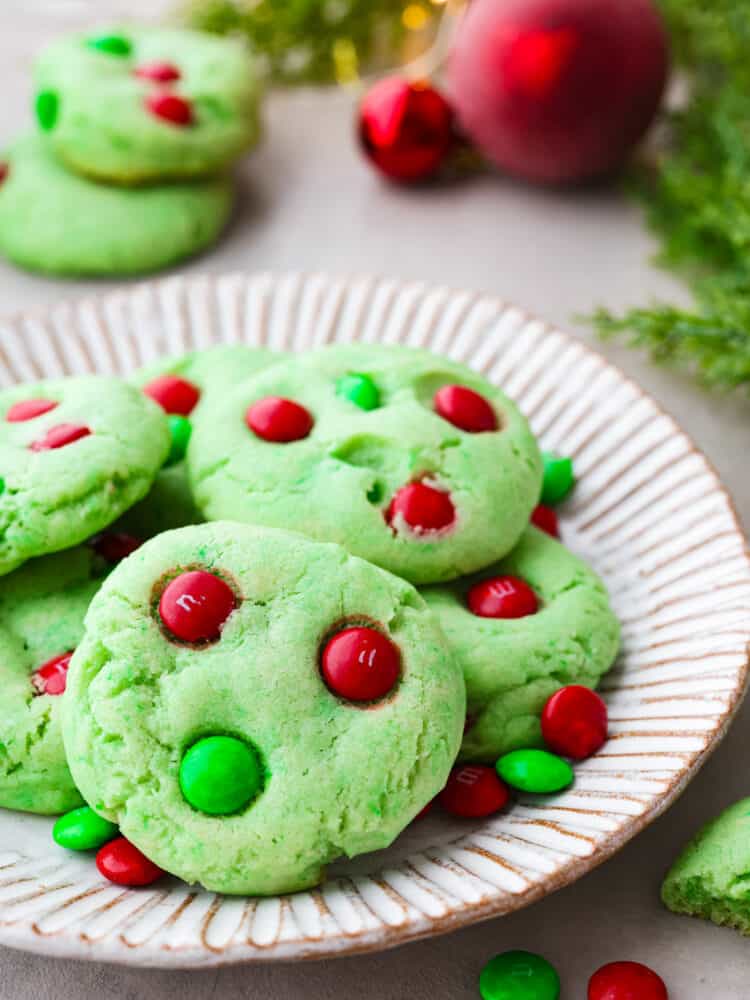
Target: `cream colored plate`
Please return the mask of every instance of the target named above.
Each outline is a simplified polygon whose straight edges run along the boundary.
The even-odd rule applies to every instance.
[[[522,406],[545,447],[574,457],[579,484],[562,512],[564,541],[603,574],[624,627],[624,653],[602,687],[610,709],[611,739],[594,758],[576,767],[575,787],[553,798],[524,798],[505,814],[485,821],[456,822],[437,814],[412,825],[390,850],[335,865],[321,890],[265,900],[225,898],[172,881],[144,890],[121,890],[99,877],[91,858],[66,854],[52,843],[48,819],[0,813],[0,943],[45,953],[140,965],[187,966],[320,956],[380,949],[519,909],[579,877],[611,855],[666,808],[680,793],[724,734],[744,692],[750,634],[750,565],[731,502],[705,459],[667,415],[631,381],[577,341],[496,300],[470,293],[388,281],[311,276],[235,275],[217,279],[174,279],[0,324],[0,384],[87,371],[125,373],[162,355],[234,340],[299,351],[328,342],[354,340],[418,345],[466,362],[503,387]]]

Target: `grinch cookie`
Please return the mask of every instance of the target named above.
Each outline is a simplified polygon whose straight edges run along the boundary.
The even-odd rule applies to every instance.
[[[0,704],[0,807],[46,814],[60,813],[82,803],[66,764],[60,725],[61,696],[65,690],[66,674],[71,654],[82,637],[84,616],[91,600],[114,563],[138,545],[134,539],[106,532],[87,545],[31,561],[17,571],[0,579],[0,670],[3,694]]]
[[[468,720],[460,755],[465,760],[492,761],[511,750],[542,745],[540,718],[545,702],[557,689],[572,683],[593,687],[611,666],[619,648],[619,627],[602,581],[581,560],[554,539],[533,527],[528,527],[515,549],[504,559],[473,576],[444,586],[424,588],[423,596],[438,619],[464,673],[467,688]]]
[[[126,514],[121,523],[125,529],[145,538],[166,530],[199,522],[203,519],[194,502],[183,459],[192,428],[191,417],[205,406],[206,398],[216,391],[220,394],[257,371],[269,366],[283,356],[263,349],[233,343],[162,360],[136,373],[132,381],[139,386],[167,412],[173,442],[165,467],[160,471],[149,494]]]
[[[57,156],[74,171],[102,180],[126,184],[196,177],[221,171],[258,140],[259,89],[252,60],[242,42],[187,30],[130,26],[108,31],[94,31],[56,40],[40,55],[35,70],[36,89],[35,106],[39,127]]]
[[[445,783],[460,742],[466,704],[461,675],[423,601],[409,584],[329,544],[318,543],[290,533],[223,521],[170,531],[146,543],[110,575],[88,610],[85,635],[71,663],[63,719],[65,746],[73,777],[92,809],[119,825],[121,833],[162,869],[216,891],[262,895],[307,888],[321,881],[328,861],[387,846]]]
[[[686,847],[667,875],[662,887],[662,900],[672,912],[698,917],[731,927],[746,935],[750,935],[750,817],[750,797],[732,805],[704,827]]]
[[[20,385],[0,393],[0,574],[7,573],[28,559],[75,545],[109,525],[147,493],[169,449],[169,434],[163,412],[135,388],[113,377],[84,376]]]
[[[136,189],[116,188],[98,184],[67,171],[45,147],[44,141],[35,135],[18,140],[5,154],[0,154],[0,252],[16,264],[29,270],[62,275],[132,275],[157,270],[194,254],[215,241],[227,221],[231,206],[231,188],[226,180],[216,179]]]
[[[195,499],[207,518],[225,518],[297,530],[309,536],[340,543],[350,551],[414,582],[433,582],[470,572],[505,554],[518,539],[540,494],[542,459],[525,419],[505,395],[469,368],[421,350],[358,344],[326,348],[260,373],[198,416],[187,452]]]

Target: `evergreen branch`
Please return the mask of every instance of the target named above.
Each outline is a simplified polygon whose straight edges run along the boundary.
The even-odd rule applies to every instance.
[[[625,334],[629,344],[648,349],[655,360],[675,363],[697,374],[705,383],[722,389],[750,385],[750,112],[750,7],[745,0],[713,0],[709,6],[701,0],[662,0],[675,45],[676,56],[689,72],[691,95],[687,107],[668,117],[670,143],[657,168],[636,170],[629,187],[644,206],[648,222],[662,242],[658,262],[682,275],[690,283],[695,299],[695,309],[681,309],[667,304],[633,309],[618,317],[601,308],[590,318],[603,337]]]

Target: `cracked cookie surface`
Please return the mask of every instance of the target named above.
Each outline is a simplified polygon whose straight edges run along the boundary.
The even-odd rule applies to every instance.
[[[319,540],[338,542],[350,551],[416,583],[428,583],[469,573],[504,555],[516,543],[540,495],[541,459],[533,434],[515,405],[495,386],[467,367],[421,350],[363,344],[327,347],[302,358],[283,362],[239,385],[227,398],[207,408],[197,417],[188,451],[188,467],[197,503],[207,518],[223,518],[295,530]],[[464,392],[481,419],[472,421],[476,412],[454,414],[454,423],[437,404],[448,387]]]
[[[97,812],[118,823],[123,834],[159,866],[186,880],[220,892],[262,894],[292,891],[318,884],[330,860],[386,847],[444,784],[460,743],[465,707],[463,679],[433,618],[412,586],[331,544],[318,543],[291,533],[223,521],[169,531],[143,545],[113,571],[92,603],[86,618],[86,633],[72,660],[64,709],[64,739],[71,771],[86,800]],[[371,630],[398,651],[398,678],[387,692],[366,703],[341,696],[324,680],[324,653],[335,637],[354,626]],[[189,752],[213,748],[225,738],[242,745],[243,753],[257,762],[254,798],[227,815],[212,815],[200,807],[214,789],[189,799],[196,780],[192,770],[189,787],[184,773]],[[207,575],[224,603],[220,628],[204,630],[211,603],[189,595],[167,600],[183,578]],[[183,626],[195,608],[199,619],[188,640]]]

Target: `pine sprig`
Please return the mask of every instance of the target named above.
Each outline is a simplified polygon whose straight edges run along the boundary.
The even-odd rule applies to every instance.
[[[358,62],[372,58],[379,45],[394,46],[401,34],[402,0],[180,0],[182,18],[195,28],[219,34],[232,34],[244,36],[274,81],[287,84],[312,83],[330,83],[340,78],[341,60]]]
[[[631,181],[631,188],[644,205],[649,223],[661,240],[659,262],[681,274],[692,285],[696,307],[687,310],[662,304],[632,309],[617,317],[602,308],[591,317],[603,337],[624,334],[631,345],[648,349],[655,360],[674,362],[692,371],[713,387],[728,388],[750,385],[750,63],[750,5],[744,0],[662,0],[677,56],[689,75],[690,99],[684,108],[668,117],[670,144],[655,167],[638,169]]]

